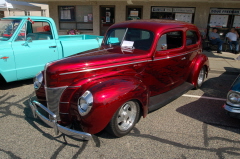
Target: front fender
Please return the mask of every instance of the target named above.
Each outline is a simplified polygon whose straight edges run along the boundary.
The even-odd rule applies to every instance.
[[[119,77],[113,77],[105,79],[100,79],[87,89],[92,93],[93,97],[93,106],[89,114],[83,117],[78,114],[79,120],[81,123],[82,129],[86,132],[93,134],[97,133],[104,129],[107,125],[116,111],[117,111],[119,107],[127,101],[134,100],[138,101],[142,108],[144,116],[147,114],[147,107],[149,95],[147,87],[141,82],[142,81],[135,77],[117,76]],[[73,109],[78,109],[75,105]]]
[[[209,70],[209,61],[207,56],[203,54],[199,54],[194,58],[196,59],[192,61],[190,68],[191,68],[190,71],[187,81],[190,83],[192,83],[196,88],[197,84],[198,75],[202,67],[205,67],[206,74],[206,78],[207,77]]]

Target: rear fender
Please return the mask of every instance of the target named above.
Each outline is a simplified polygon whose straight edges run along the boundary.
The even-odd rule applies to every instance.
[[[98,79],[96,82],[95,80],[93,85],[87,89],[84,89],[83,93],[88,90],[92,93],[93,97],[93,106],[91,110],[87,115],[82,117],[78,113],[79,120],[81,123],[82,129],[86,132],[93,134],[97,133],[104,129],[107,125],[111,119],[114,114],[122,104],[130,100],[134,100],[138,102],[141,107],[144,118],[148,112],[147,108],[149,95],[147,87],[140,80],[135,77],[120,76],[122,78],[117,77],[113,77],[104,79]],[[76,100],[72,106],[73,113],[78,112],[77,108],[76,101],[79,97],[79,93],[74,93],[77,95],[72,98]]]
[[[189,76],[187,81],[190,83],[192,83],[196,88],[197,83],[198,75],[202,67],[204,67],[206,72],[206,77],[207,77],[209,70],[209,64],[208,57],[206,55],[202,54],[198,54],[195,58],[196,59],[192,61],[190,68],[191,68],[190,71]]]

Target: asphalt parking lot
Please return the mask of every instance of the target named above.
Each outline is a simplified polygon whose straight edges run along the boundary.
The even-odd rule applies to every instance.
[[[38,119],[34,119],[27,101],[29,96],[33,94],[33,89],[32,80],[18,81],[1,86],[0,93],[0,114],[1,124],[0,128],[1,132],[0,141],[0,158],[82,158],[240,158],[240,120],[231,118],[226,115],[222,107],[224,103],[228,90],[231,84],[237,76],[236,74],[222,73],[210,73],[208,77],[200,90],[191,90],[176,100],[158,110],[151,113],[145,118],[142,118],[130,134],[121,138],[113,138],[104,131],[98,134],[94,135],[93,139],[88,141],[81,141],[60,135],[54,137],[54,131]]]

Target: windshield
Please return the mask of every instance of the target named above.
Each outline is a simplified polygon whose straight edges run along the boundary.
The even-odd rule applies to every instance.
[[[12,20],[8,19],[10,20],[1,19],[0,22],[0,40],[2,41],[6,41],[10,39],[14,33],[21,21],[22,20]]]
[[[123,47],[129,47],[132,49],[149,50],[151,47],[153,40],[153,33],[150,31],[140,29],[130,28],[115,28],[117,29],[112,29],[108,31],[107,36],[104,42],[106,46],[107,45],[115,45]]]

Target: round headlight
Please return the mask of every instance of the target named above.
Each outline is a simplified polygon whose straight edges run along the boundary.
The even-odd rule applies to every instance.
[[[39,89],[43,81],[43,76],[42,72],[40,72],[35,76],[34,81],[34,89],[37,90]]]
[[[83,116],[87,115],[90,111],[92,107],[93,101],[93,97],[91,92],[90,91],[86,91],[78,100],[78,110],[81,116]]]
[[[233,104],[240,104],[240,94],[236,92],[230,92],[228,95],[228,101],[232,103]]]

